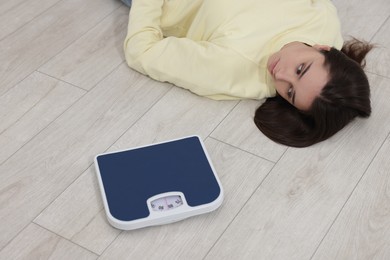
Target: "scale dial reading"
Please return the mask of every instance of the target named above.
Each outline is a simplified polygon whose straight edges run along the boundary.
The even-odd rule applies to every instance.
[[[183,201],[180,195],[173,195],[172,196],[168,196],[157,199],[152,201],[151,204],[151,208],[155,211],[165,211],[173,209],[183,205]]]

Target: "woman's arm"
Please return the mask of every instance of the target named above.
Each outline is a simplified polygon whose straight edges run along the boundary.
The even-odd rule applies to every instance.
[[[188,89],[196,94],[216,99],[253,98],[262,98],[270,93],[259,85],[262,81],[257,64],[243,57],[235,51],[207,41],[196,41],[186,38],[168,37],[164,39],[160,26],[160,20],[164,0],[134,0],[130,15],[128,33],[124,44],[126,59],[129,66],[138,71],[158,81],[169,82],[181,87]]]
[[[143,73],[145,73],[141,67],[139,67],[140,64],[133,64],[138,59],[155,44],[163,39],[163,35],[160,26],[160,21],[164,0],[134,0],[130,12],[127,36],[124,43],[125,56],[127,61],[132,63],[132,65],[139,65],[133,68]]]

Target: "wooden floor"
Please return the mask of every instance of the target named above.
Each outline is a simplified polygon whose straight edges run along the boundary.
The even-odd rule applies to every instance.
[[[156,82],[129,69],[124,61],[122,45],[127,29],[128,9],[117,0],[1,0],[0,7],[0,250],[0,259],[283,259],[390,259],[390,0],[335,0],[341,17],[344,36],[351,35],[377,43],[378,47],[369,56],[367,69],[372,88],[373,114],[368,120],[356,120],[330,140],[306,149],[294,149],[275,144],[263,136],[252,123],[253,114],[259,103],[254,101],[240,101],[218,102],[202,98],[169,84]],[[225,191],[225,201],[217,211],[168,225],[127,232],[122,232],[111,227],[106,220],[93,165],[93,157],[99,153],[167,140],[193,134],[199,135],[204,140]]]

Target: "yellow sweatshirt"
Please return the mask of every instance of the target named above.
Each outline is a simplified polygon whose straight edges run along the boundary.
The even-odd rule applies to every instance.
[[[169,82],[203,96],[218,100],[225,99],[261,99],[274,96],[276,92],[270,75],[266,68],[267,61],[270,55],[278,51],[289,42],[300,41],[311,45],[322,44],[341,48],[343,43],[337,11],[330,0],[133,0],[129,20],[128,32],[124,45],[126,60],[130,67],[159,81]]]

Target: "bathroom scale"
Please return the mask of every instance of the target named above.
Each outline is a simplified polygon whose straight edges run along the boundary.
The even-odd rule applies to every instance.
[[[149,226],[160,225],[175,222],[193,216],[213,211],[221,205],[223,200],[223,190],[217,175],[202,140],[196,135],[121,151],[111,152],[97,155],[94,160],[99,184],[106,214],[109,223],[116,228],[124,230],[131,230]]]

